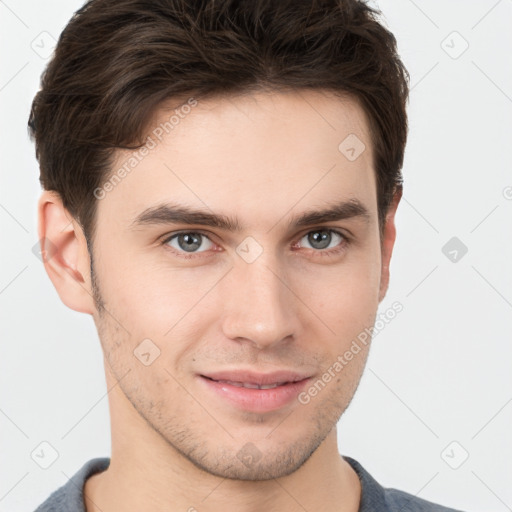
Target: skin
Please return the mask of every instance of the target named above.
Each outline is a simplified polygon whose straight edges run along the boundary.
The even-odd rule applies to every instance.
[[[90,258],[83,232],[54,192],[44,191],[39,202],[39,236],[51,240],[56,250],[44,265],[63,302],[71,309],[93,315],[103,349],[111,419],[112,449],[110,468],[85,482],[87,511],[258,511],[358,511],[361,488],[356,474],[338,452],[336,424],[355,393],[366,362],[368,347],[364,348],[307,405],[295,400],[280,409],[262,413],[244,411],[206,389],[197,373],[236,368],[267,372],[282,368],[306,372],[316,381],[350,346],[359,333],[374,325],[378,306],[388,288],[390,260],[395,239],[394,216],[401,196],[397,193],[387,215],[383,237],[379,236],[376,184],[367,119],[356,102],[319,91],[261,93],[202,101],[120,182],[99,201],[93,251],[95,290],[90,275]],[[231,232],[210,226],[173,224],[130,226],[134,218],[147,207],[170,201],[239,219],[241,232]],[[288,224],[301,213],[356,198],[368,209],[369,218],[355,217],[295,229]],[[162,242],[177,231],[207,234],[197,252],[186,252],[178,242]],[[355,161],[349,161],[337,148],[351,132],[364,142],[366,149]],[[258,241],[263,253],[250,264],[235,251],[248,235]],[[148,337],[161,351],[150,366],[143,365],[133,352]],[[334,234],[327,249],[318,248],[307,235],[330,228],[350,237],[349,245]],[[236,455],[250,442],[260,455],[259,462],[245,466]],[[154,114],[152,126],[169,118],[168,104]],[[115,170],[125,162],[130,152],[118,151]]]

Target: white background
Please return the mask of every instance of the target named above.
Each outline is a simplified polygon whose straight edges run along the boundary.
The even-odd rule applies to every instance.
[[[389,0],[378,2],[387,23],[398,39],[399,51],[411,75],[410,131],[404,168],[404,196],[397,215],[398,234],[391,269],[391,286],[380,311],[384,311],[395,301],[400,301],[405,309],[375,337],[367,367],[354,401],[339,423],[340,452],[355,458],[384,486],[395,487],[442,504],[467,511],[512,511],[512,264],[512,0],[451,1]],[[0,511],[31,511],[92,457],[111,455],[108,406],[99,341],[91,317],[68,310],[60,301],[32,248],[37,243],[36,202],[39,195],[38,166],[26,129],[31,101],[38,88],[48,51],[81,1],[48,0],[44,2],[0,0],[0,43],[2,47],[0,85],[1,160],[0,219],[2,238],[0,277],[1,336],[0,383]],[[37,466],[30,454],[42,441],[48,441],[60,455],[47,470]],[[440,250],[454,235],[469,248],[467,254],[454,263]],[[451,469],[462,461],[466,451],[470,457],[457,469]]]

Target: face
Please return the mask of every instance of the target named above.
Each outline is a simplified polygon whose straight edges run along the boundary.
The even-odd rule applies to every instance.
[[[377,213],[377,195],[368,128],[364,114],[355,102],[317,92],[263,93],[198,102],[168,133],[157,128],[174,113],[162,107],[152,120],[150,149],[121,179],[110,183],[98,204],[97,225],[93,248],[96,295],[105,308],[93,313],[109,370],[119,381],[119,389],[144,421],[166,444],[209,473],[229,478],[260,480],[287,475],[299,468],[333,429],[357,388],[368,355],[366,345],[341,369],[335,364],[361,332],[374,325],[377,307],[383,295],[382,256]],[[121,169],[135,152],[118,152],[114,170]],[[339,145],[352,133],[352,142],[357,156]]]

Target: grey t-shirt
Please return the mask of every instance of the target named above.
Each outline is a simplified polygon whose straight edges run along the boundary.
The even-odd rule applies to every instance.
[[[362,490],[359,512],[461,512],[461,511],[441,506],[396,489],[382,487],[354,458],[343,456],[359,476]],[[110,458],[95,458],[85,463],[79,471],[65,484],[50,495],[47,500],[38,507],[35,512],[85,512],[83,496],[83,490],[86,479],[93,474],[106,470],[110,463]]]

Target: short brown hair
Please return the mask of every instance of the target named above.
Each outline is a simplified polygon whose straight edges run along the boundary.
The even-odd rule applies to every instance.
[[[248,92],[259,89],[288,90],[318,89],[353,96],[365,110],[371,130],[378,198],[378,212],[381,231],[394,192],[402,186],[402,167],[407,134],[406,104],[409,92],[409,75],[398,55],[395,36],[379,22],[380,12],[359,0],[154,0],[90,0],[75,13],[60,36],[53,56],[41,78],[41,89],[34,98],[28,124],[31,138],[35,139],[36,155],[40,165],[40,183],[46,189],[58,192],[65,206],[81,225],[88,240],[93,238],[97,200],[93,192],[110,176],[115,148],[136,149],[143,144],[143,131],[152,114],[164,100],[190,95],[196,99]]]

